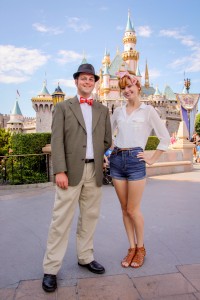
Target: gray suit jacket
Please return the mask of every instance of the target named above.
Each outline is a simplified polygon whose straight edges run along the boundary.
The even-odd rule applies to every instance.
[[[66,172],[68,176],[70,186],[76,186],[80,181],[82,177],[84,167],[86,154],[87,134],[85,124],[79,102],[77,96],[66,101],[60,102],[55,106],[53,114],[51,144],[53,168],[54,174],[61,172]],[[97,186],[101,186],[103,174],[102,168],[103,164],[103,157],[106,150],[111,146],[112,140],[109,109],[98,102],[94,101],[92,108],[92,132],[95,167]]]

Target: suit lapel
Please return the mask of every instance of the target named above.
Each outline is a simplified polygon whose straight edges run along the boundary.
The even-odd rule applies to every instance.
[[[75,97],[69,100],[70,101],[70,105],[71,109],[73,112],[75,116],[80,124],[84,129],[86,132],[86,128],[82,113],[79,102],[77,97]]]
[[[93,132],[99,120],[101,114],[101,110],[100,108],[94,100],[94,102],[92,108],[92,130]]]

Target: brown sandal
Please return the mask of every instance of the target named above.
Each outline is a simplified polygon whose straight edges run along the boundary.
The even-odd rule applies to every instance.
[[[121,263],[121,266],[125,268],[129,267],[130,266],[132,261],[134,257],[136,252],[136,248],[129,248],[126,257],[125,256]],[[125,262],[127,265],[124,265]]]
[[[136,249],[136,253],[132,260],[131,264],[129,265],[133,268],[138,268],[142,266],[144,262],[144,258],[146,255],[146,251],[144,247],[144,246]],[[132,265],[135,263],[137,265]]]

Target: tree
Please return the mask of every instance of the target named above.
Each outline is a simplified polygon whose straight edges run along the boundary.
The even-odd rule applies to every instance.
[[[195,122],[195,129],[196,133],[200,136],[200,113],[198,114],[197,114]]]
[[[9,154],[9,149],[11,145],[11,135],[10,131],[6,131],[4,128],[0,128],[0,156],[3,156]]]

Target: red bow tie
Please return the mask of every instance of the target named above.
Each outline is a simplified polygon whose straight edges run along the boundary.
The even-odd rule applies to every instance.
[[[84,103],[88,103],[87,104],[92,106],[93,104],[93,99],[86,99],[82,97],[80,97],[80,104]]]

